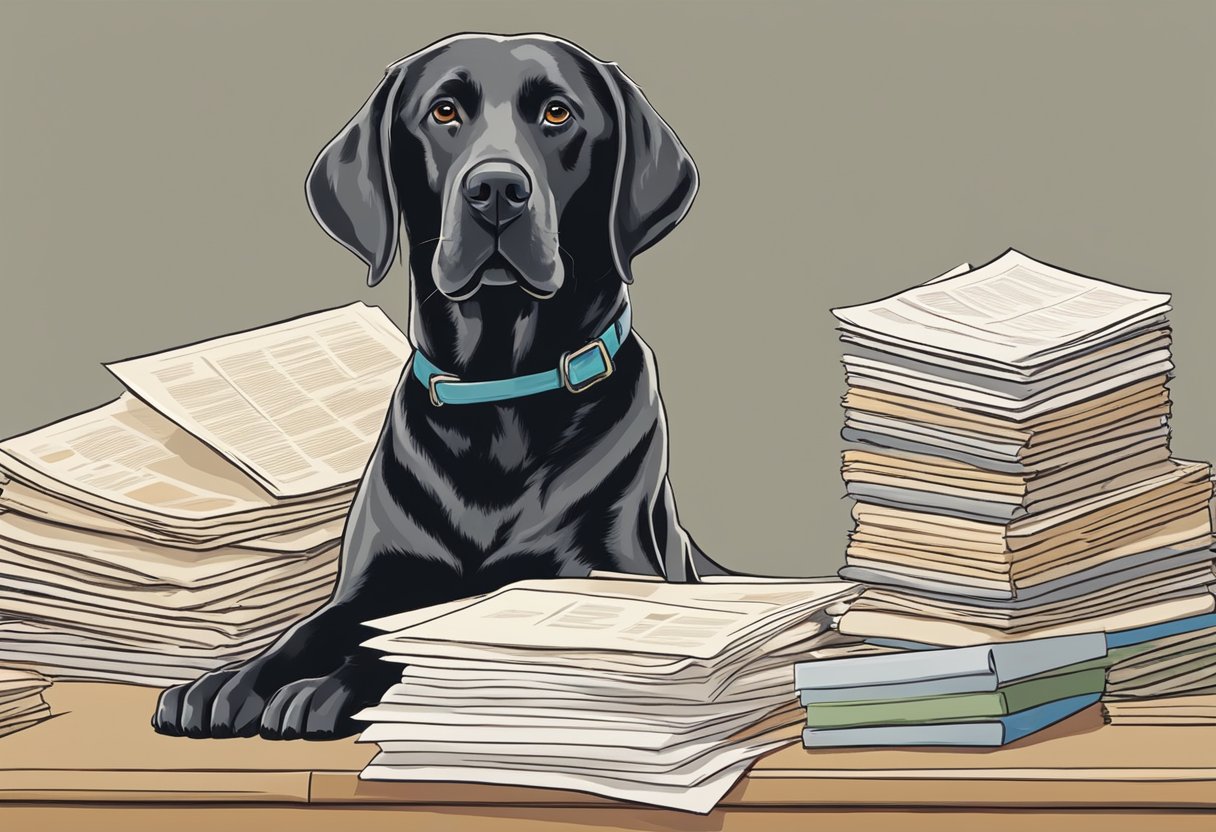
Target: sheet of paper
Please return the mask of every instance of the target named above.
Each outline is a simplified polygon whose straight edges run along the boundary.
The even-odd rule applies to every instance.
[[[916,287],[873,303],[834,309],[833,313],[846,327],[893,336],[900,340],[963,355],[976,355],[1014,365],[1034,364],[1077,344],[1159,317],[1169,310],[1170,294],[1138,291],[1062,270],[1011,250],[993,262],[979,268]]]
[[[358,479],[370,456],[392,394],[411,349],[405,337],[379,308],[355,304],[153,355],[107,364],[107,368],[140,398],[229,459],[277,497],[310,494],[351,485]]]
[[[84,504],[125,509],[168,520],[208,519],[274,507],[277,502],[258,485],[196,439],[128,393],[113,402],[0,443],[0,467],[8,467],[13,477],[29,476]]]
[[[390,652],[392,637],[413,640],[488,644],[521,649],[610,650],[652,655],[709,658],[722,653],[733,639],[768,616],[825,603],[855,590],[852,584],[840,582],[731,585],[727,584],[678,584],[573,579],[522,583],[397,632],[391,637],[376,640],[377,646]],[[417,621],[417,617],[406,613],[406,620]]]

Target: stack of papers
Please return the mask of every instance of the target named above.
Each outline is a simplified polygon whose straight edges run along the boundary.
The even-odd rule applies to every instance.
[[[842,470],[857,520],[841,576],[871,587],[839,622],[842,633],[954,646],[1138,627],[1213,610],[1209,465],[1172,459],[1169,450],[1170,296],[1130,289],[1067,272],[1012,250],[981,268],[962,267],[936,280],[874,303],[833,310],[840,323],[848,385],[844,435],[849,442]]]
[[[799,663],[795,669],[795,685],[807,713],[803,742],[809,748],[849,746],[1001,746],[1043,729],[1097,702],[1103,691],[1105,669],[1100,661],[1108,654],[1105,635],[1097,633],[1015,643],[825,659]]]
[[[288,626],[327,600],[335,578],[342,526],[410,348],[405,338],[379,309],[357,304],[108,366],[128,389],[118,400],[0,443],[0,661],[64,679],[100,679],[158,685],[191,680],[204,672],[258,652]]]
[[[384,633],[365,644],[404,666],[402,681],[356,718],[370,722],[359,741],[379,743],[381,751],[360,775],[365,779],[456,781],[559,788],[697,812],[709,812],[758,755],[798,740],[799,710],[789,691],[790,666],[839,641],[830,631],[826,607],[853,597],[856,587],[842,582],[715,581],[696,584],[593,578],[520,582],[488,595],[369,622]]]
[[[0,666],[0,737],[4,736],[34,725],[51,716],[50,709],[43,696],[43,691],[51,685],[51,681],[35,672]]]

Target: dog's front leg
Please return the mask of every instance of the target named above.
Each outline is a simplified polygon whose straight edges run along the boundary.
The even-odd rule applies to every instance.
[[[663,564],[667,580],[674,582],[694,582],[703,577],[728,574],[728,570],[711,560],[697,545],[682,527],[678,519],[671,487],[668,479],[663,477],[651,514],[652,535],[658,550],[657,555]]]
[[[439,549],[420,523],[395,500],[389,484],[410,476],[398,461],[393,419],[389,421],[353,502],[345,533],[338,581],[330,602],[289,629],[260,655],[240,665],[208,673],[193,682],[168,689],[161,695],[152,724],[160,733],[192,737],[238,737],[259,734],[270,739],[325,739],[354,734],[359,728],[349,717],[363,707],[375,703],[402,671],[360,645],[375,633],[362,625],[369,620],[446,601],[462,595],[456,558]]]
[[[262,731],[267,705],[276,705],[271,734],[280,734],[297,723],[286,719],[295,712],[287,707],[294,698],[288,694],[278,695],[290,683],[324,677],[341,669],[351,656],[351,648],[361,640],[358,626],[362,618],[345,603],[331,603],[295,625],[260,655],[240,664],[205,674],[193,682],[172,687],[162,693],[152,722],[157,732],[178,736],[218,738],[252,736]]]

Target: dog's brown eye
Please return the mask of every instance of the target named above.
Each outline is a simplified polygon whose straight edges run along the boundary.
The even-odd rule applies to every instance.
[[[559,125],[565,123],[570,117],[570,111],[565,107],[560,104],[552,103],[545,108],[544,115],[545,122],[552,125]]]
[[[431,113],[433,119],[440,124],[447,124],[457,120],[457,111],[455,107],[451,102],[444,101],[435,105]]]

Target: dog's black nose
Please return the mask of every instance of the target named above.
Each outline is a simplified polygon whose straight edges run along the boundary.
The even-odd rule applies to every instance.
[[[492,224],[501,227],[518,217],[523,211],[531,196],[530,182],[522,167],[510,162],[494,161],[477,164],[466,176],[464,186],[464,196],[470,206]]]

